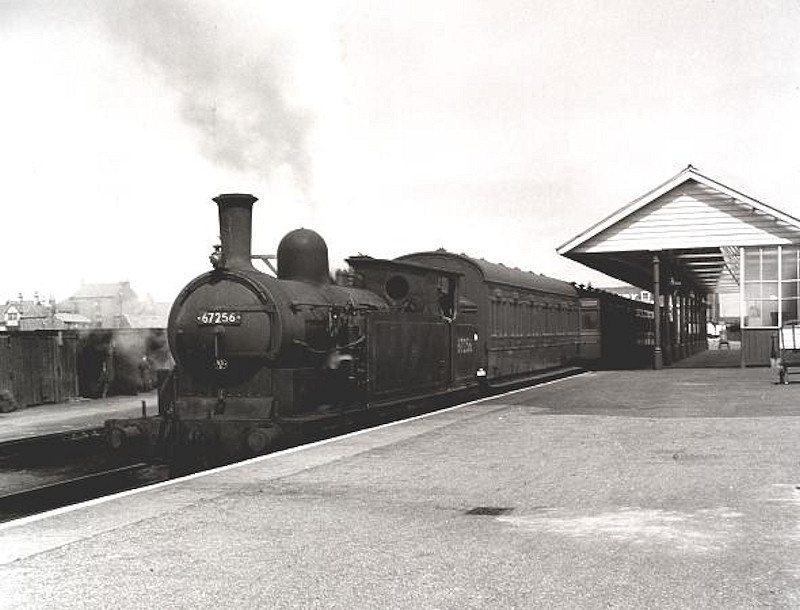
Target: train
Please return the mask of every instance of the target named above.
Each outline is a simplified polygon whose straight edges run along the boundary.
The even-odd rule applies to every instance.
[[[212,199],[218,206],[220,241],[209,257],[212,269],[190,281],[179,293],[169,313],[167,340],[176,365],[160,384],[158,415],[106,421],[107,443],[112,450],[224,456],[257,455],[271,451],[309,426],[466,391],[488,391],[583,367],[617,366],[615,359],[648,361],[646,347],[652,340],[652,307],[586,287],[444,250],[414,253],[389,260],[360,255],[347,259],[349,269],[330,278],[327,244],[317,232],[303,228],[288,233],[278,245],[274,275],[255,268],[251,251],[253,195],[224,194]]]

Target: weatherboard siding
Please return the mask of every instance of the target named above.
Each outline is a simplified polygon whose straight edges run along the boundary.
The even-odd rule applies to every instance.
[[[799,231],[783,224],[743,202],[693,180],[689,180],[659,197],[653,201],[577,247],[574,252],[610,252],[671,249],[731,245],[762,245],[796,243],[800,235]]]

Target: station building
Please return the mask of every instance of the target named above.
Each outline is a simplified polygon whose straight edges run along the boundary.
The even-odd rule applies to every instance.
[[[717,316],[730,320],[730,330],[737,338],[741,332],[740,366],[768,365],[777,340],[778,329],[786,322],[800,318],[800,220],[706,176],[690,165],[678,174],[589,228],[558,248],[558,253],[623,282],[652,293],[655,312],[655,344],[653,350],[653,367],[660,368],[707,348],[706,327]]]

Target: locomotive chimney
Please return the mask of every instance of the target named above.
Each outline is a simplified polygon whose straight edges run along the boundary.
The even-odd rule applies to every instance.
[[[258,199],[251,194],[222,194],[212,200],[218,204],[219,214],[220,236],[222,249],[219,269],[253,269],[251,261],[252,205]]]

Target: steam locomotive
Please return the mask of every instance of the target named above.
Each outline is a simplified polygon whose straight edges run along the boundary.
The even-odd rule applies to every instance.
[[[645,304],[625,305],[623,299],[540,275],[441,250],[406,255],[390,261],[359,255],[348,259],[350,270],[331,281],[326,242],[315,232],[305,229],[292,231],[278,244],[276,277],[257,270],[252,264],[251,241],[253,195],[227,194],[214,198],[218,206],[221,243],[209,257],[213,268],[190,282],[178,295],[169,315],[168,340],[176,365],[160,388],[158,416],[106,421],[108,445],[113,449],[182,450],[229,455],[253,455],[268,452],[310,423],[330,421],[463,390],[506,385],[588,364],[595,366],[612,356],[609,347],[629,356],[652,340]],[[608,336],[604,318],[621,328],[638,328],[623,343]]]

